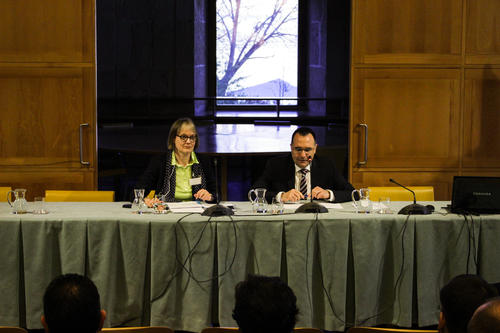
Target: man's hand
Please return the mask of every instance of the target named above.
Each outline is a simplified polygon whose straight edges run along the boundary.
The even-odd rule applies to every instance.
[[[212,199],[212,196],[208,191],[204,189],[200,189],[197,193],[194,194],[194,198],[198,200],[209,201],[213,200]]]
[[[318,186],[316,186],[313,190],[312,188],[311,194],[313,199],[329,199],[330,195],[330,192]]]
[[[283,193],[281,196],[281,201],[284,202],[295,202],[305,198],[304,197],[303,194],[299,191],[295,189],[292,189],[287,192]]]

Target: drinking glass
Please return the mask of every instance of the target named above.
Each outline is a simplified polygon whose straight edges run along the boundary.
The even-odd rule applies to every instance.
[[[45,207],[45,198],[43,197],[35,197],[34,200],[33,205],[33,209],[32,213],[35,214],[46,214],[48,213]]]
[[[379,207],[378,213],[383,214],[392,214],[393,212],[390,207],[391,201],[390,197],[380,197],[378,202],[379,206],[378,209]]]
[[[283,202],[280,201],[275,198],[273,198],[272,201],[272,214],[283,214],[284,212],[284,207]]]

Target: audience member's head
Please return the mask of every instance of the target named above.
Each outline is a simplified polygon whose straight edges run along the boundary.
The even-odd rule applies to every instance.
[[[44,314],[41,319],[46,332],[55,333],[65,332],[92,333],[98,332],[102,327],[106,314],[105,310],[101,310],[99,293],[93,282],[87,277],[76,274],[66,274],[55,278],[49,285],[46,290],[43,298]]]
[[[235,306],[233,312],[233,317],[236,321],[240,329],[243,333],[288,333],[292,331],[295,325],[298,312],[296,305],[296,297],[290,287],[277,277],[269,277],[253,275],[249,275],[245,281],[238,283],[235,289]]]
[[[476,310],[468,324],[468,333],[500,333],[500,298],[496,297],[482,305]]]
[[[480,277],[476,275],[460,275],[455,277],[444,286],[440,291],[441,313],[438,328],[440,332],[455,333],[467,333],[467,325],[474,312],[478,307],[489,299],[498,295],[498,291]]]

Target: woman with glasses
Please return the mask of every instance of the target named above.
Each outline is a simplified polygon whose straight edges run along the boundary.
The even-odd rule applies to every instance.
[[[144,188],[146,196],[153,189],[160,200],[168,202],[177,201],[196,200],[211,201],[215,201],[215,190],[213,173],[209,163],[201,163],[201,161],[194,151],[199,145],[199,140],[197,134],[196,128],[192,120],[188,118],[182,118],[175,121],[172,125],[170,129],[167,142],[168,148],[166,153],[152,159],[147,169],[138,182],[135,187],[138,188]]]

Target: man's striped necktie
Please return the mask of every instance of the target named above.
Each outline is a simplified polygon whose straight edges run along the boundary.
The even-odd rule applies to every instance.
[[[300,180],[300,191],[304,196],[305,199],[307,196],[307,178],[306,176],[308,171],[310,170],[305,169],[301,169],[300,171],[302,175],[301,179]]]

